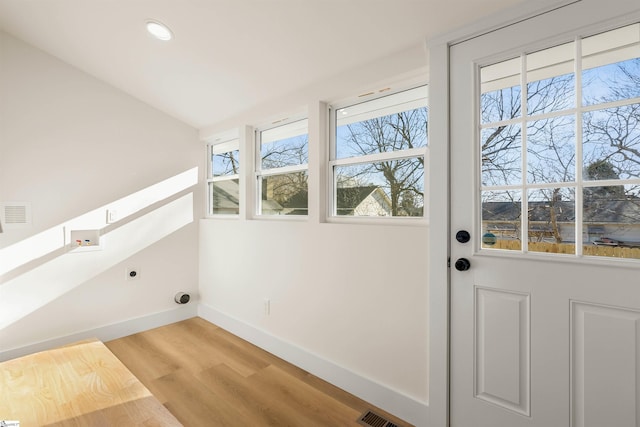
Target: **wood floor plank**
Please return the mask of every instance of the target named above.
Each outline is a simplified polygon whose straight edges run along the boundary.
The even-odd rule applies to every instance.
[[[228,402],[232,402],[235,407],[250,418],[254,425],[265,426],[279,426],[288,425],[284,416],[270,405],[265,396],[266,391],[257,389],[253,383],[248,379],[243,377],[226,365],[220,365],[202,372],[198,375],[198,379],[210,389],[221,399]]]
[[[180,422],[187,426],[209,425],[214,426],[247,426],[254,425],[251,421],[234,403],[221,399],[209,388],[194,377],[190,371],[179,370],[154,381],[156,385],[166,393],[173,390],[174,394],[166,404],[166,406]]]
[[[243,340],[214,325],[201,318],[194,318],[187,322],[181,322],[176,325],[183,327],[188,326],[188,330],[196,342],[204,340],[208,346],[209,350],[215,352],[221,361],[245,377],[254,373],[274,362],[273,361],[274,356]]]
[[[283,405],[286,413],[296,413],[299,418],[299,425],[312,426],[357,426],[357,419],[360,413],[319,390],[297,379],[275,365],[272,365],[251,377],[251,382],[257,388],[269,391],[273,404]]]
[[[210,426],[339,427],[360,426],[356,421],[366,410],[372,410],[401,427],[410,427],[408,423],[307,372],[196,316],[190,319],[105,343],[109,348],[169,410],[184,426]]]
[[[109,426],[116,425],[139,426],[151,423],[164,426],[180,426],[179,422],[105,345],[96,339],[32,354],[0,363],[0,414],[4,419],[19,420],[24,426]]]

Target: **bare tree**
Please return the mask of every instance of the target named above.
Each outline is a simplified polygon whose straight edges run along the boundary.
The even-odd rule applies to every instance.
[[[483,129],[481,136],[482,170],[482,181],[484,186],[509,185],[521,184],[523,178],[522,161],[523,152],[522,141],[523,132],[526,131],[527,141],[526,152],[527,182],[534,183],[567,182],[575,178],[575,123],[573,119],[561,116],[554,116],[528,122],[526,129],[512,120],[522,116],[522,95],[520,87],[516,86],[481,94],[481,122],[486,123],[498,123],[496,127]],[[526,90],[526,111],[528,115],[533,116],[570,108],[575,92],[573,75],[563,75],[528,83]],[[528,218],[530,222],[540,218],[536,213],[542,209],[548,219],[547,224],[555,241],[559,243],[562,239],[558,222],[559,202],[563,200],[561,187],[546,191],[537,191],[534,197],[541,199],[531,202],[538,205],[529,209]],[[540,230],[538,237],[543,236]]]
[[[305,170],[267,176],[263,178],[262,187],[262,200],[273,200],[283,207],[289,207],[294,214],[305,214],[308,202],[308,175]],[[308,163],[308,135],[303,135],[296,137],[265,144],[261,148],[261,161],[263,170],[280,168],[288,166],[303,165]]]
[[[378,153],[385,153],[426,146],[427,132],[427,108],[419,108],[411,110],[392,114],[347,125],[346,142],[353,155],[366,155]],[[391,212],[392,216],[405,215],[421,215],[424,195],[424,159],[420,157],[409,157],[364,164],[342,170],[349,178],[339,177],[339,182],[354,181],[363,183],[373,176],[382,176],[385,182],[385,189],[391,202]]]
[[[576,115],[557,113],[574,108],[575,82],[573,75],[564,75],[529,83],[526,88],[526,99],[524,103],[519,85],[482,94],[481,103],[481,123],[496,123],[495,127],[485,127],[481,133],[482,181],[484,186],[520,185],[524,178],[530,184],[558,183],[558,188],[544,188],[522,196],[529,198],[529,221],[546,217],[554,241],[563,242],[558,223],[562,215],[562,209],[574,203],[574,186],[561,184],[576,181]],[[589,106],[603,104],[601,109],[591,108],[581,116],[582,152],[583,178],[588,181],[640,178],[640,102],[632,101],[640,96],[640,58],[629,60],[583,72],[583,103]],[[628,200],[637,198],[638,186],[611,185],[603,186],[587,185],[584,190],[584,199]],[[518,119],[523,113],[523,103],[528,117],[526,129],[522,128]],[[524,176],[522,155],[526,155],[526,178]],[[525,134],[527,146],[521,147]]]
[[[215,154],[213,155],[214,169],[214,176],[227,175],[237,175],[239,172],[239,152],[236,150]]]
[[[605,162],[611,165],[616,176],[622,179],[635,178],[640,177],[640,103],[628,103],[586,113],[583,119],[583,128],[585,152],[585,164],[594,164],[598,162]],[[601,76],[591,78],[589,84],[595,86],[598,90],[587,91],[585,102],[589,104],[604,104],[611,103],[621,100],[631,100],[640,96],[640,57],[619,63],[607,73]]]

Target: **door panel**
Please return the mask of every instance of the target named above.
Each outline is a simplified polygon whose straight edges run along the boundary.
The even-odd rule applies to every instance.
[[[476,361],[475,374],[475,397],[524,415],[529,415],[530,401],[529,395],[530,381],[529,356],[530,336],[530,323],[529,294],[481,287],[475,287],[475,347],[474,352]]]
[[[610,420],[617,419],[620,425],[637,426],[640,422],[640,407],[638,399],[640,382],[640,370],[638,364],[638,355],[640,351],[640,311],[616,307],[572,301],[571,306],[572,315],[571,331],[572,335],[571,348],[571,371],[572,375],[571,392],[572,418],[574,426],[599,425],[610,425]],[[607,393],[614,388],[618,393]]]
[[[451,270],[451,378],[450,420],[453,427],[640,426],[640,256],[630,244],[605,237],[612,232],[633,240],[640,223],[635,213],[640,185],[640,169],[615,157],[621,153],[595,126],[633,111],[640,102],[634,83],[640,82],[640,70],[627,73],[629,92],[613,93],[605,83],[587,87],[582,80],[597,81],[629,58],[640,58],[640,25],[637,35],[639,42],[603,51],[600,41],[625,33],[636,38],[636,28],[627,25],[640,21],[640,8],[636,0],[583,1],[450,47],[451,116],[451,265],[461,258],[471,261],[468,271]],[[489,145],[499,133],[503,136],[501,151],[493,158],[502,161],[500,175],[488,173]],[[493,93],[496,98],[491,111],[480,111],[480,94]],[[469,230],[472,239],[465,244],[455,240],[457,230]],[[539,89],[552,86],[556,99],[549,104]],[[640,133],[640,125],[629,119],[628,139]],[[587,37],[620,27],[620,31],[600,37]],[[509,115],[499,116],[511,107]],[[608,70],[597,66],[610,64]]]

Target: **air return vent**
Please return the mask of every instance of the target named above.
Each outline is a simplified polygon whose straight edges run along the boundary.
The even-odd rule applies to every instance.
[[[1,205],[2,211],[0,214],[2,215],[3,225],[7,228],[23,226],[31,224],[31,213],[30,204],[22,202],[6,202]]]
[[[366,411],[358,421],[358,423],[364,426],[377,427],[398,427],[398,425],[371,411]]]

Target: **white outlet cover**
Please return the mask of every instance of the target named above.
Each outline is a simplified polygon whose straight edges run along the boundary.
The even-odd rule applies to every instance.
[[[116,210],[112,210],[110,209],[108,210],[107,211],[107,223],[110,224],[114,223],[118,221],[118,215]]]

